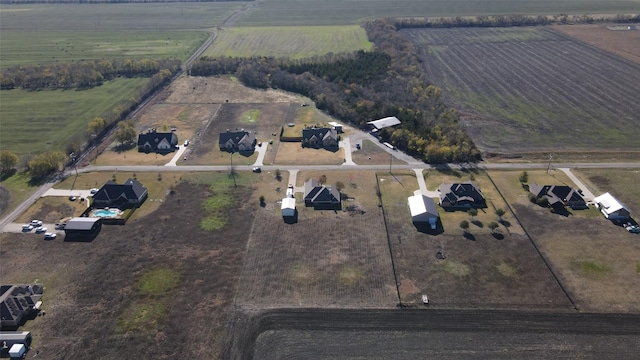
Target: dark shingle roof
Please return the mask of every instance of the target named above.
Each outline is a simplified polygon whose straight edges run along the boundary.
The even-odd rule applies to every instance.
[[[134,179],[129,178],[122,184],[118,184],[112,181],[109,181],[103,185],[101,189],[93,196],[93,200],[101,202],[104,201],[114,201],[119,198],[124,197],[128,200],[136,200],[140,201],[146,194],[147,190],[141,183]]]

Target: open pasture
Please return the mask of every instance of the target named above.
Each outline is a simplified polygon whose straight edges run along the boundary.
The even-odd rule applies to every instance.
[[[428,78],[443,88],[450,101],[463,110],[475,115],[466,119],[467,130],[481,150],[501,153],[553,150],[603,149],[612,150],[639,149],[640,129],[637,125],[640,108],[637,95],[640,90],[640,66],[604,51],[574,40],[548,28],[527,28],[420,29],[402,30],[405,35],[420,47]]]
[[[2,131],[0,131],[0,143],[3,149],[11,150],[19,155],[32,154],[50,150],[63,151],[70,139],[86,130],[88,122],[108,112],[112,111],[114,104],[136,95],[140,87],[149,79],[143,78],[120,78],[115,80],[109,81],[100,86],[86,90],[59,90],[51,91],[47,90],[31,92],[19,89],[1,91],[0,114],[2,121]]]
[[[459,222],[464,219],[471,221],[470,217],[464,212],[447,213],[437,206],[444,228],[444,233],[432,234],[421,232],[412,224],[407,199],[418,186],[414,173],[378,174],[378,181],[382,197],[385,219],[402,301],[405,306],[421,306],[421,293],[430,296],[430,307],[455,308],[483,308],[570,309],[570,304],[529,241],[525,236],[511,232],[500,226],[499,235],[493,236],[487,228],[485,219],[494,220],[496,216],[480,212],[475,221],[481,220],[485,225],[481,227],[472,223],[466,237],[458,226]],[[437,258],[438,251],[445,259]],[[490,190],[483,186],[484,193]]]
[[[636,169],[579,169],[571,171],[597,196],[609,192],[629,208],[633,217],[640,220],[640,188],[638,184],[640,181],[640,171]]]
[[[0,40],[0,70],[19,65],[43,65],[84,60],[124,58],[148,58],[152,59],[171,58],[186,60],[209,35],[203,31],[130,31],[124,32],[114,29],[109,31],[42,31],[38,32],[12,31],[4,31]]]
[[[193,2],[165,2],[163,3],[94,4],[40,4],[2,5],[0,12],[0,29],[5,37],[7,31],[25,31],[36,37],[40,32],[59,31],[71,31],[96,32],[120,30],[125,31],[160,31],[208,29],[220,25],[236,10],[243,6],[243,2],[209,2],[205,3]]]
[[[354,1],[335,0],[315,1],[281,0],[270,0],[259,3],[243,14],[236,22],[236,26],[270,26],[337,25],[361,23],[367,20],[386,17],[431,17],[526,14],[555,14],[566,13],[573,14],[594,13],[598,14],[615,13],[633,13],[638,11],[638,1],[620,0],[599,1],[583,0],[561,0],[557,1],[533,0],[526,1],[456,0],[451,1],[431,0],[400,0],[396,1],[380,0]]]
[[[217,39],[203,55],[208,56],[250,57],[255,56],[285,57],[295,59],[324,55],[328,53],[340,53],[371,49],[372,45],[368,40],[365,30],[361,27],[356,25],[348,26],[304,26],[282,27],[247,27],[229,28],[219,31]]]

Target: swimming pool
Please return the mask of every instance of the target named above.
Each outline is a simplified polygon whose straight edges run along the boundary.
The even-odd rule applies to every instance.
[[[120,211],[117,209],[99,209],[94,212],[94,215],[98,217],[115,217],[119,216]]]

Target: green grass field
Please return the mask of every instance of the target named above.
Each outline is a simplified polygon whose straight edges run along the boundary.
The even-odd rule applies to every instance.
[[[144,78],[123,79],[106,82],[101,86],[88,90],[79,91],[75,90],[37,91],[13,90],[0,92],[1,97],[0,106],[0,119],[2,119],[2,131],[0,131],[0,143],[3,149],[11,150],[19,155],[33,154],[49,150],[64,150],[65,146],[70,138],[85,131],[88,122],[94,118],[112,110],[115,104],[122,100],[127,99],[135,95],[139,89],[148,79]]]
[[[94,32],[58,31],[25,32],[19,31],[3,31],[0,41],[0,69],[4,69],[14,66],[32,64],[44,64],[108,58],[150,58],[154,59],[167,58],[177,58],[184,61],[193,53],[209,35],[203,31],[170,31],[150,32],[135,31],[121,32],[116,31]]]
[[[245,3],[235,2],[213,2],[201,3],[197,2],[130,4],[47,4],[7,5],[3,4],[0,10],[0,29],[5,36],[5,31],[20,31],[33,32],[34,37],[42,31],[73,31],[96,32],[120,30],[125,31],[163,31],[208,29],[222,24],[236,9],[240,9]]]
[[[366,33],[362,27],[355,25],[349,26],[304,26],[282,27],[250,27],[230,28],[219,32],[219,36],[214,43],[204,54],[210,56],[225,56],[238,57],[261,56],[286,57],[297,59],[321,55],[331,52],[336,53],[349,52],[362,49],[369,50],[373,45],[368,41]]]

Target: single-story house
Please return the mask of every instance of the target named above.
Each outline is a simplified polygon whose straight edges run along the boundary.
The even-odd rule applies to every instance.
[[[101,218],[87,217],[77,217],[69,220],[66,224],[64,229],[65,233],[65,240],[91,240],[95,238],[98,234],[101,228],[102,224]]]
[[[413,223],[416,225],[425,224],[429,224],[432,230],[436,229],[439,216],[434,200],[431,198],[421,194],[417,194],[408,198],[408,202]]]
[[[220,134],[219,139],[219,146],[220,150],[230,152],[252,152],[255,150],[255,146],[257,142],[255,134],[247,131],[242,130],[233,132],[229,131]]]
[[[282,199],[281,209],[283,218],[286,218],[291,217],[289,218],[295,217],[296,211],[296,207],[295,198],[290,197],[286,197]]]
[[[20,326],[23,320],[32,314],[38,311],[37,303],[41,300],[44,288],[41,284],[19,284],[15,285],[2,285],[0,288],[0,328],[16,328]]]
[[[138,152],[151,152],[164,153],[173,152],[178,146],[178,136],[174,132],[162,133],[154,130],[149,131],[146,133],[142,133],[138,135]]]
[[[483,194],[475,182],[465,182],[463,183],[442,183],[437,190],[440,192],[439,201],[440,206],[444,208],[456,209],[481,208],[487,207]]]
[[[533,183],[529,185],[529,191],[538,198],[546,197],[547,201],[551,207],[569,207],[573,209],[585,209],[588,207],[584,199],[577,190],[565,185],[543,185],[543,186]]]
[[[630,219],[630,210],[623,204],[607,192],[595,198],[594,201],[602,214],[608,219],[613,220],[624,221]]]
[[[325,148],[334,149],[338,148],[339,139],[336,128],[308,128],[302,131],[302,147]]]
[[[120,207],[118,208],[135,207],[142,203],[147,196],[148,190],[141,183],[134,179],[129,178],[122,184],[118,184],[112,181],[109,181],[102,186],[93,196],[92,206],[96,207]]]
[[[341,198],[338,189],[332,186],[326,186],[322,185],[315,179],[309,179],[304,186],[304,196],[305,206],[312,206],[316,209],[332,209],[336,210],[341,208]]]
[[[377,131],[387,127],[394,126],[400,124],[401,122],[398,118],[394,117],[386,117],[381,119],[367,122],[373,129],[375,131]]]

